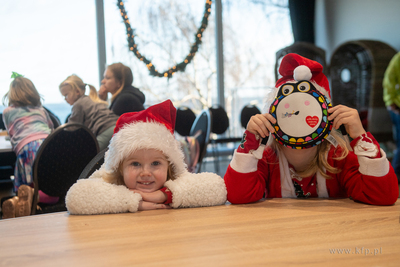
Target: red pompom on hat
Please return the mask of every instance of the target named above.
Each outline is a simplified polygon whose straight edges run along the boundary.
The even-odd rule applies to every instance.
[[[162,152],[173,166],[175,174],[179,175],[186,172],[186,165],[184,161],[184,155],[179,142],[175,139],[174,134],[176,115],[176,109],[169,99],[163,102],[149,107],[145,110],[138,112],[125,113],[121,115],[116,124],[113,137],[110,141],[109,148],[105,156],[105,170],[110,173],[117,171],[122,161],[134,152],[141,149],[155,149]]]
[[[322,73],[323,66],[319,63],[294,53],[290,53],[283,57],[279,68],[279,72],[282,76],[276,83],[276,88],[278,88],[285,83],[289,83],[293,81],[297,82],[299,81],[306,80],[312,82],[316,88],[330,100],[331,98],[328,78]]]

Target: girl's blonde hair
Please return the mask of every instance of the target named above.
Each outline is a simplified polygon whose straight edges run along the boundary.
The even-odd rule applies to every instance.
[[[121,162],[118,167],[118,168],[115,172],[111,173],[104,172],[106,173],[103,176],[103,180],[104,180],[109,183],[118,185],[122,185],[126,186],[126,185],[123,178],[122,171],[122,162]],[[168,161],[167,180],[175,180],[176,178],[176,176],[173,165],[171,164],[169,160]]]
[[[326,140],[317,146],[317,152],[314,158],[310,163],[307,169],[303,171],[296,171],[296,174],[301,177],[308,177],[318,172],[320,172],[323,177],[327,179],[333,178],[326,173],[329,172],[335,174],[340,173],[342,169],[335,168],[337,167],[331,166],[328,162],[328,157],[327,157],[331,147],[331,143]],[[349,150],[345,140],[342,137],[337,131],[333,129],[330,134],[337,140],[338,144],[336,148],[335,155],[338,150],[339,155],[333,158],[336,160],[340,160],[345,159],[349,152]],[[282,152],[282,145],[277,142],[278,141],[273,140],[270,145],[276,152],[278,149],[281,154]]]
[[[83,96],[85,93],[85,87],[88,85],[90,89],[89,96],[93,102],[109,104],[106,102],[99,98],[98,93],[95,87],[89,84],[85,84],[81,78],[74,74],[68,76],[59,86],[60,91],[62,87],[66,85],[70,85],[71,86],[73,90],[77,89],[81,91]]]
[[[121,83],[121,85],[118,89],[112,96],[111,100],[112,102],[115,98],[122,90],[126,85],[131,85],[133,82],[133,75],[131,69],[127,66],[121,63],[115,63],[110,65],[106,68],[109,69],[113,74],[115,79]]]
[[[41,106],[41,97],[38,92],[36,88],[30,79],[21,76],[15,78],[10,84],[9,91],[4,95],[3,100],[3,105],[8,106],[12,105],[21,107],[26,106]],[[8,105],[5,104],[8,100]]]

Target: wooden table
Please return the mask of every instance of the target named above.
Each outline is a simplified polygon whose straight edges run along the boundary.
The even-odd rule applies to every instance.
[[[400,266],[400,202],[393,206],[374,206],[357,203],[347,199],[333,200],[312,199],[308,200],[286,199],[271,199],[258,203],[243,205],[228,205],[214,207],[185,209],[149,211],[134,213],[87,216],[72,216],[65,212],[3,220],[0,221],[1,244],[0,253],[0,266],[181,266]]]

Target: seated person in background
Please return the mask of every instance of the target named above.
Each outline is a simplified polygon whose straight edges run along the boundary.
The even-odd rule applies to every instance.
[[[101,151],[102,150],[107,147],[113,134],[113,130],[118,119],[117,115],[107,108],[107,103],[102,100],[98,97],[96,89],[91,85],[85,84],[82,79],[75,75],[71,75],[59,85],[59,89],[68,104],[72,105],[72,109],[70,117],[68,119],[68,123],[81,123],[88,127],[93,133],[95,135]],[[89,86],[90,92],[89,96],[85,95],[85,90],[86,86]]]
[[[395,203],[399,195],[396,175],[384,152],[372,135],[364,130],[357,110],[341,105],[331,107],[328,81],[322,71],[322,66],[317,62],[302,57],[296,54],[288,54],[282,60],[279,70],[282,78],[277,81],[270,112],[253,116],[248,123],[242,142],[235,152],[225,175],[225,181],[228,192],[228,201],[238,204],[255,202],[263,198],[306,198],[310,197],[331,198],[351,197],[354,201],[377,205],[391,205]],[[342,124],[345,128],[348,134],[354,140],[350,143],[346,143],[334,129],[338,129]],[[266,147],[261,144],[261,139],[270,136]],[[319,140],[319,133],[323,134]],[[329,127],[329,131],[324,132]]]
[[[33,165],[36,154],[44,140],[53,131],[53,124],[48,114],[43,107],[41,103],[41,98],[32,81],[14,72],[11,78],[14,78],[10,85],[9,91],[3,96],[3,106],[8,99],[8,106],[3,112],[3,120],[11,142],[13,149],[17,156],[14,173],[14,191],[18,192],[16,197],[7,200],[2,204],[3,218],[10,218],[30,215],[31,209],[31,205],[33,181],[32,175]],[[58,197],[50,197],[39,190],[39,201],[43,203],[54,203],[58,201]]]
[[[180,144],[174,137],[174,133],[176,110],[170,101],[168,100],[150,107],[143,111],[123,114],[118,121],[102,166],[87,179],[78,180],[69,190],[66,196],[66,206],[70,214],[96,214],[134,212],[141,210],[221,205],[226,202],[226,189],[223,179],[218,175],[211,173],[191,174],[187,170]]]
[[[145,96],[137,87],[132,86],[133,79],[133,75],[131,69],[121,63],[115,63],[108,66],[104,74],[104,78],[101,83],[102,83],[99,92],[100,97],[104,100],[106,100],[108,91],[112,95],[111,99],[110,108],[113,112],[119,116],[127,112],[133,112],[140,111],[144,109]]]

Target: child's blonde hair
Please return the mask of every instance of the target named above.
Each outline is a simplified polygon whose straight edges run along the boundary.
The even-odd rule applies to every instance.
[[[126,185],[123,178],[122,171],[122,163],[123,165],[122,161],[119,165],[117,170],[111,173],[105,172],[105,174],[103,176],[103,180],[104,180],[109,183],[118,185],[122,185],[126,186]],[[174,169],[174,168],[170,161],[168,160],[167,180],[174,180],[176,179],[176,175]]]
[[[326,173],[329,172],[335,174],[341,172],[341,169],[335,168],[337,167],[331,166],[328,162],[328,157],[327,157],[331,147],[331,143],[326,140],[317,146],[317,151],[316,155],[309,165],[307,169],[303,171],[296,171],[296,174],[301,177],[308,177],[318,172],[320,172],[323,177],[327,179],[333,178]],[[339,152],[338,156],[334,157],[335,160],[340,160],[345,159],[349,152],[349,150],[345,140],[342,137],[337,131],[333,129],[330,134],[335,138],[338,143],[337,147],[335,149]],[[277,142],[274,138],[270,144],[271,148],[275,151],[279,150],[282,154],[282,145]]]
[[[92,101],[99,103],[103,103],[107,104],[107,102],[99,98],[96,88],[92,85],[88,84],[85,84],[81,78],[74,74],[68,76],[59,86],[60,91],[62,87],[66,85],[70,85],[74,91],[75,90],[77,89],[81,91],[82,95],[85,95],[85,89],[86,85],[90,87],[89,97],[90,97]]]
[[[8,106],[12,105],[21,107],[26,106],[41,106],[41,97],[38,92],[36,88],[30,79],[20,76],[15,78],[10,84],[9,91],[4,95],[3,100],[3,105]],[[7,100],[8,100],[8,104],[6,105]]]
[[[106,68],[109,69],[113,74],[115,79],[121,83],[121,85],[118,89],[112,96],[111,100],[112,102],[115,98],[122,90],[126,85],[131,85],[133,82],[133,75],[131,69],[127,66],[121,63],[115,63],[110,65]]]

